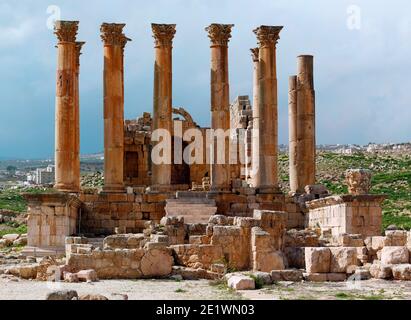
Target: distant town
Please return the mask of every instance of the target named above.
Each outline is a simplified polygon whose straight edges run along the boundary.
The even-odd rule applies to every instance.
[[[17,160],[9,159],[11,160],[0,160],[0,188],[14,186],[18,187],[31,186],[51,186],[54,182],[55,172],[54,159],[24,160],[21,159]],[[317,145],[317,151],[332,152],[340,154],[370,153],[389,154],[411,154],[411,141],[404,143],[386,143],[382,144],[370,143],[366,145],[349,144]],[[84,174],[99,172],[103,172],[104,153],[97,153],[95,154],[81,155],[81,172]],[[288,145],[281,144],[279,147],[279,152],[288,152]]]

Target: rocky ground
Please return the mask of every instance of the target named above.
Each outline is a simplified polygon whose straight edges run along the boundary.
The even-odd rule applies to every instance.
[[[44,300],[48,293],[58,290],[76,290],[79,295],[94,294],[100,294],[111,300],[122,300],[126,297],[130,300],[140,300],[144,299],[153,300],[251,300],[373,300],[411,300],[411,282],[402,282],[378,280],[370,280],[353,283],[349,282],[337,283],[319,283],[305,282],[301,283],[281,282],[256,290],[235,292],[222,284],[206,280],[188,281],[162,280],[120,280],[101,281],[93,283],[52,283],[22,280],[3,274],[0,278],[0,300]]]

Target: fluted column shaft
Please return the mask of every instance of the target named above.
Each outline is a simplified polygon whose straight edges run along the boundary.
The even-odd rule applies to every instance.
[[[278,113],[276,62],[276,46],[282,27],[272,26],[261,26],[254,31],[257,36],[259,47],[259,94],[258,98],[259,112],[259,126],[260,150],[258,175],[259,175],[257,187],[261,193],[270,192],[275,192],[278,188]]]
[[[104,141],[105,148],[104,153],[105,160],[104,169],[104,174],[105,178],[103,191],[107,192],[124,192],[123,159],[124,161],[124,119],[123,74],[123,55],[124,47],[128,40],[122,32],[125,24],[110,24],[104,23],[101,27],[101,37],[104,43]]]
[[[73,176],[75,176],[75,168],[74,164],[76,144],[76,131],[78,127],[76,120],[76,96],[78,92],[76,78],[76,37],[78,29],[78,21],[57,21],[55,25],[55,33],[59,41],[57,45],[58,50],[57,73],[56,103],[55,112],[55,188],[60,191],[69,192],[75,192],[79,190],[73,180]]]
[[[153,116],[153,130],[162,129],[167,130],[172,137],[173,131],[172,108],[172,41],[176,32],[176,24],[152,24],[153,36],[155,40],[155,55],[154,78]],[[171,185],[171,175],[172,167],[171,163],[153,164],[152,169],[152,185]],[[172,152],[171,146],[163,152]]]
[[[211,80],[210,84],[211,88],[211,127],[214,131],[221,129],[226,133],[230,128],[229,72],[228,65],[228,43],[231,36],[231,30],[234,25],[230,24],[212,24],[206,28],[206,30],[211,41]],[[224,141],[224,151],[218,148],[217,138],[213,136],[212,143],[211,176],[211,187],[213,191],[228,191],[231,185],[230,168],[229,159],[230,161],[230,141],[228,135]],[[221,156],[220,152],[224,152],[224,161],[218,161],[218,156]]]

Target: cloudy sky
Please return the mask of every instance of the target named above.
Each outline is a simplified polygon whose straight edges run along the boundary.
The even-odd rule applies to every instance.
[[[153,42],[149,23],[177,23],[177,32],[174,43],[173,68],[173,106],[184,106],[200,125],[208,126],[210,121],[209,106],[209,42],[204,27],[213,22],[234,24],[229,52],[231,101],[238,95],[252,95],[252,64],[249,49],[257,44],[252,30],[259,25],[283,25],[277,56],[279,87],[279,143],[288,143],[287,115],[288,76],[296,72],[296,55],[312,53],[315,57],[315,77],[317,113],[317,143],[339,143],[400,142],[411,141],[411,61],[411,2],[404,0],[389,1],[375,0],[249,0],[156,0],[152,1],[128,0],[111,1],[107,0],[35,0],[0,0],[0,158],[35,158],[52,156],[54,147],[54,97],[55,93],[56,39],[48,25],[59,12],[62,20],[80,20],[79,40],[87,41],[81,59],[81,153],[90,153],[103,151],[102,44],[98,34],[101,22],[122,22],[127,24],[125,32],[133,41],[126,46],[125,73],[125,118],[134,118],[152,108],[153,74]]]

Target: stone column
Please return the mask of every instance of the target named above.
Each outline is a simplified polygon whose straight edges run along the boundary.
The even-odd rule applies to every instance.
[[[291,192],[296,192],[299,188],[297,169],[297,76],[289,76],[289,178],[290,188]]]
[[[230,129],[230,112],[229,89],[228,54],[228,43],[231,36],[231,30],[234,24],[212,24],[206,28],[206,30],[211,41],[211,127],[215,131],[221,129],[225,132]],[[218,163],[217,159],[222,150],[217,150],[218,144],[214,136],[212,140],[212,145],[211,174],[211,190],[216,192],[221,191],[230,191],[230,149],[229,135],[225,138],[224,163]]]
[[[56,92],[55,127],[55,164],[56,168],[55,179],[55,188],[60,191],[67,192],[76,192],[78,190],[73,182],[73,176],[75,176],[75,169],[73,164],[75,157],[75,147],[77,124],[75,119],[76,97],[76,37],[78,29],[78,21],[56,21],[55,28],[55,33],[58,39],[57,85]]]
[[[253,117],[252,144],[252,162],[251,181],[253,187],[260,185],[258,172],[259,168],[259,98],[259,47],[250,49],[252,53],[253,67],[253,106],[252,113]]]
[[[75,92],[75,105],[74,109],[75,115],[74,114],[75,132],[74,152],[73,165],[73,183],[75,190],[80,191],[80,110],[79,87],[80,62],[81,51],[82,47],[86,42],[76,42],[75,67],[76,65],[75,76],[75,86],[74,84]]]
[[[103,23],[101,27],[101,37],[104,43],[104,134],[105,156],[105,164],[104,173],[105,179],[104,192],[124,192],[123,160],[124,158],[124,108],[123,85],[123,49],[128,40],[122,32],[125,24],[113,24]]]
[[[277,166],[278,156],[278,113],[276,62],[276,45],[279,39],[279,34],[283,27],[279,26],[259,26],[254,32],[257,37],[259,45],[259,95],[258,99],[259,111],[259,133],[260,143],[259,166],[258,175],[259,175],[257,187],[260,193],[267,193],[278,192],[278,170]]]
[[[173,132],[172,109],[172,43],[176,30],[176,24],[152,24],[152,30],[155,41],[155,55],[154,78],[153,120],[153,130],[162,129],[167,130],[172,137]],[[171,163],[165,163],[161,164],[152,164],[152,185],[171,185],[171,172],[172,168]],[[170,142],[170,146],[163,152],[170,152],[169,158],[172,159],[172,147]]]
[[[297,83],[297,119],[296,123],[297,129],[297,168],[298,184],[297,192],[303,192],[306,185],[311,185],[315,184],[315,168],[316,150],[315,127],[315,96],[313,78],[313,56],[303,55],[298,57],[297,62],[298,66]]]

